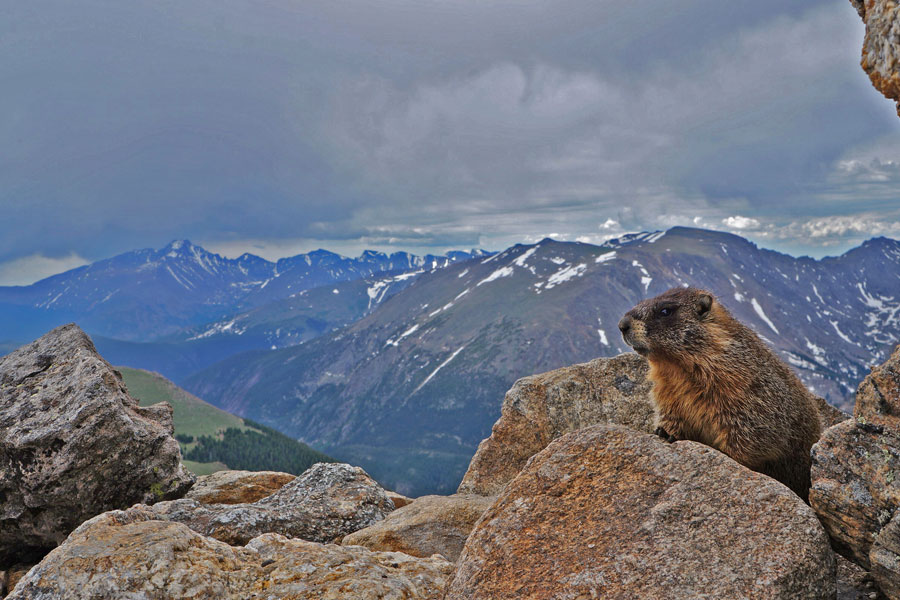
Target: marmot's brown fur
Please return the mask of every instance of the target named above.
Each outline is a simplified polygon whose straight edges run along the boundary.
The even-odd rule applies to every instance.
[[[820,429],[817,408],[812,395],[789,368],[747,327],[735,319],[709,292],[692,288],[674,288],[656,297],[643,301],[627,313],[619,323],[625,341],[640,354],[648,358],[651,367],[649,377],[654,384],[652,393],[657,411],[657,433],[668,440],[694,440],[717,449],[749,468],[778,479],[807,501],[810,484],[810,448],[819,439]]]

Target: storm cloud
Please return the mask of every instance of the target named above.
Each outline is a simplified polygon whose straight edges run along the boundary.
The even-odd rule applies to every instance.
[[[185,237],[230,254],[254,250],[270,258],[322,246],[351,253],[366,247],[428,251],[477,246],[494,249],[547,236],[596,242],[624,232],[690,224],[737,231],[767,246],[814,254],[832,253],[875,233],[900,236],[900,146],[894,141],[900,129],[892,104],[873,90],[857,63],[864,26],[847,0],[735,3],[714,0],[610,2],[606,1],[306,2],[236,0],[47,2],[5,3],[0,10],[0,205],[4,225],[0,245],[0,273],[7,283],[27,277],[23,269],[92,259]]]

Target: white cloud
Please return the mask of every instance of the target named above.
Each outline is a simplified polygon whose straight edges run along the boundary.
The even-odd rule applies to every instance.
[[[760,221],[754,218],[751,218],[737,215],[735,216],[730,216],[722,220],[722,223],[728,228],[741,230],[748,229],[757,229],[760,225]]]
[[[610,230],[616,230],[621,229],[620,223],[616,220],[609,218],[602,224],[600,226],[601,229]]]
[[[0,285],[10,286],[15,285],[27,285],[56,274],[88,264],[87,260],[73,252],[67,256],[59,257],[47,257],[40,254],[34,254],[9,261],[0,264]]]

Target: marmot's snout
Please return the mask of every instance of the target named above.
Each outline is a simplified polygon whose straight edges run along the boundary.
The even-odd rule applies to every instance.
[[[643,329],[643,323],[639,320],[635,320],[631,315],[631,311],[619,321],[618,326],[622,334],[624,341],[638,353],[644,356],[648,354],[649,350],[647,347]]]

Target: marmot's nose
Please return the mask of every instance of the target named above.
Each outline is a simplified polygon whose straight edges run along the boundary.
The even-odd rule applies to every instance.
[[[632,325],[633,319],[629,316],[625,316],[618,322],[618,327],[624,335],[629,331]]]

